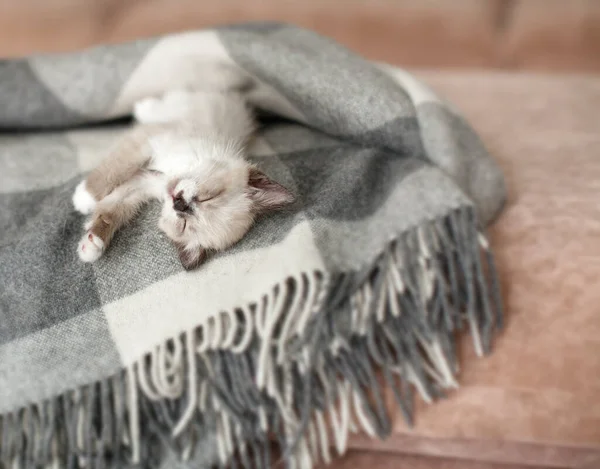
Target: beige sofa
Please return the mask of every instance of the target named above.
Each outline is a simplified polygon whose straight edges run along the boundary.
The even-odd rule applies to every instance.
[[[373,59],[415,67],[497,67],[515,69],[600,72],[600,56],[598,49],[600,42],[600,2],[593,0],[392,0],[326,0],[225,0],[211,1],[179,0],[1,0],[0,5],[0,56],[8,57],[50,50],[67,50],[101,42],[117,41],[190,28],[196,28],[244,20],[276,20],[296,23],[328,35]]]
[[[11,57],[38,52],[75,49],[102,42],[112,42],[180,30],[248,20],[279,20],[297,23],[335,38],[368,57],[408,67],[465,113],[498,159],[506,174],[510,193],[507,208],[491,233],[504,286],[507,326],[489,359],[477,360],[467,340],[462,347],[461,389],[434,405],[418,405],[415,429],[406,429],[390,398],[390,411],[397,417],[393,435],[386,442],[373,441],[360,435],[352,438],[348,455],[333,464],[336,468],[489,469],[533,467],[595,469],[600,467],[600,266],[600,75],[600,2],[589,0],[353,0],[313,0],[298,2],[278,0],[227,0],[208,2],[185,0],[123,1],[115,0],[54,0],[50,2],[5,0],[0,3],[0,56]]]

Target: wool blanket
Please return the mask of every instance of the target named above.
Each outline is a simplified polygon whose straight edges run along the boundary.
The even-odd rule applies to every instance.
[[[365,60],[325,37],[288,24],[252,23],[190,32],[70,53],[0,61],[0,468],[201,467],[269,467],[280,457],[292,468],[308,468],[344,452],[352,431],[383,439],[392,429],[382,390],[391,389],[408,423],[413,420],[413,393],[431,402],[458,385],[455,345],[460,330],[470,334],[477,353],[485,355],[502,323],[502,310],[491,250],[483,231],[501,210],[505,196],[503,176],[474,131],[457,112],[406,71]],[[233,78],[253,81],[243,92],[264,120],[250,155],[264,172],[290,189],[299,200],[291,209],[262,218],[239,244],[204,263],[197,271],[185,272],[168,240],[156,228],[159,207],[152,205],[117,235],[107,253],[94,264],[83,264],[75,252],[85,219],[72,208],[71,197],[78,181],[106,155],[108,147],[131,125],[127,119],[136,101],[175,89],[217,85]]]

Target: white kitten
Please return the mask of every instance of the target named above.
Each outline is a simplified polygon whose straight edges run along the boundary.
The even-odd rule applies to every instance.
[[[108,156],[77,188],[73,197],[73,204],[79,212],[92,215],[85,227],[87,231],[78,247],[78,254],[83,261],[92,262],[98,259],[108,246],[115,232],[136,215],[140,207],[150,199],[159,199],[163,206],[158,226],[174,242],[183,266],[187,269],[195,268],[205,259],[207,250],[224,250],[239,241],[248,231],[259,214],[284,207],[294,201],[292,194],[278,183],[272,181],[245,159],[247,146],[255,128],[253,116],[242,96],[234,92],[198,92],[174,91],[159,99],[152,98],[141,101],[135,107],[134,116],[141,125],[129,133]]]

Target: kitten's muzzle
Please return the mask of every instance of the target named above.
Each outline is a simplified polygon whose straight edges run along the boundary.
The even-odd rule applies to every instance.
[[[182,213],[191,213],[192,210],[190,206],[181,195],[173,198],[173,207],[175,211]]]

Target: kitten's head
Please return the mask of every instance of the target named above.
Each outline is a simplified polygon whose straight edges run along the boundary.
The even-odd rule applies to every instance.
[[[282,208],[294,202],[294,196],[284,187],[268,178],[265,174],[244,160],[236,159],[211,160],[202,162],[168,183],[166,199],[162,211],[159,226],[175,244],[182,264],[187,270],[194,269],[204,261],[208,250],[221,251],[238,242],[250,229],[256,217],[263,213]]]

